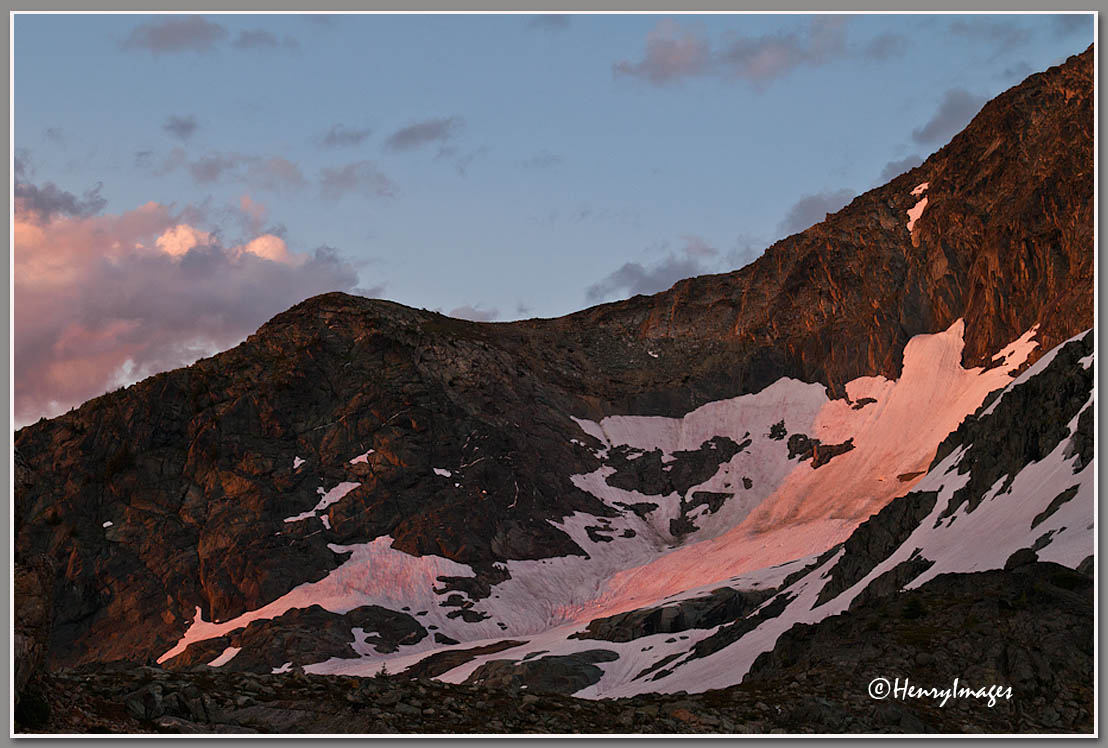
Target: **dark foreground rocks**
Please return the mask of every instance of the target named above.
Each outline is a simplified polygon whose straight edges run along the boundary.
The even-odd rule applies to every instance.
[[[200,665],[176,671],[126,664],[86,665],[34,676],[25,692],[41,709],[17,716],[16,733],[285,733],[308,734],[452,733],[536,733],[559,734],[622,733],[1091,733],[1093,729],[1092,568],[1079,572],[1049,563],[1026,561],[1006,570],[940,576],[917,589],[862,603],[817,624],[793,626],[772,651],[759,657],[742,685],[698,694],[646,694],[627,699],[584,700],[544,691],[522,678],[486,678],[483,683],[450,684],[402,675],[367,677],[232,672]],[[903,679],[920,688],[947,688],[956,677],[969,687],[1011,686],[1012,698],[952,698],[943,706],[938,698],[870,697],[869,686],[875,678]]]

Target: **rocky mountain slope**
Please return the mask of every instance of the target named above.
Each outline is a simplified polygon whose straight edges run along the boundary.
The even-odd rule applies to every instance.
[[[339,293],[315,297],[274,318],[240,346],[184,369],[161,374],[16,433],[16,562],[55,570],[46,661],[52,669],[116,661],[271,674],[296,670],[366,676],[382,668],[436,679],[604,697],[734,686],[791,626],[827,620],[946,574],[1002,569],[1017,550],[1072,568],[1092,563],[1093,259],[1092,48],[996,97],[963,132],[927,161],[806,231],[778,242],[742,271],[682,281],[665,293],[597,307],[560,319],[482,325]]]

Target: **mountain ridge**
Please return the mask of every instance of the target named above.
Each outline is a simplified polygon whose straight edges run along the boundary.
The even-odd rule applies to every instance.
[[[16,562],[47,557],[57,570],[49,663],[54,667],[126,659],[237,667],[332,666],[348,645],[360,659],[341,667],[377,667],[382,653],[414,664],[439,649],[525,640],[565,651],[523,666],[510,650],[484,650],[501,662],[479,676],[568,669],[582,689],[639,688],[639,636],[613,647],[625,655],[613,661],[568,636],[593,621],[644,611],[618,620],[666,619],[665,608],[715,586],[765,599],[755,608],[723,605],[724,613],[680,613],[698,630],[651,642],[653,688],[679,667],[713,670],[724,652],[747,634],[759,636],[815,610],[803,606],[877,572],[896,589],[927,570],[907,551],[895,569],[875,571],[889,556],[842,567],[829,588],[817,581],[855,547],[841,544],[888,502],[904,502],[919,483],[956,491],[938,470],[936,451],[971,413],[985,417],[987,393],[1005,391],[1014,376],[1076,382],[1068,407],[1081,409],[1090,375],[1091,337],[1049,366],[1070,339],[1092,327],[1092,49],[1028,80],[991,101],[964,131],[922,165],[859,197],[826,221],[771,245],[764,256],[739,271],[678,281],[670,290],[548,320],[472,323],[396,304],[335,293],[314,297],[274,317],[239,346],[16,431]],[[1059,498],[1041,530],[1056,554],[1077,546],[1060,519],[1080,500]],[[1036,454],[1020,448],[1011,471],[1050,457],[1063,476],[1073,455]],[[447,678],[468,678],[485,662],[451,668]],[[1053,431],[1077,434],[1091,424],[1054,424]],[[1004,443],[1004,429],[972,437]]]

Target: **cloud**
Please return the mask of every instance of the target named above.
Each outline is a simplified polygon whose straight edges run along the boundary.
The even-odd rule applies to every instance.
[[[296,39],[287,35],[280,39],[270,32],[260,29],[242,30],[230,45],[238,50],[259,49],[277,49],[298,50],[300,45]]]
[[[248,161],[244,179],[247,184],[256,189],[274,192],[299,189],[305,184],[305,180],[298,165],[282,157],[253,158]]]
[[[22,181],[16,181],[13,193],[16,212],[23,216],[25,221],[33,220],[39,223],[47,223],[57,216],[80,217],[91,216],[103,210],[107,201],[100,194],[103,185],[97,184],[95,188],[85,191],[81,198],[48,182],[41,186]],[[21,176],[25,169],[21,163],[16,162],[16,177]]]
[[[468,170],[474,161],[488,153],[491,149],[485,145],[461,155],[457,155],[455,151],[452,147],[443,147],[436,158],[447,157],[453,157],[453,162],[456,170],[460,176],[465,177],[468,175]]]
[[[1053,25],[1056,36],[1063,37],[1079,32],[1089,33],[1093,31],[1093,21],[1094,17],[1088,13],[1083,13],[1079,14],[1059,14],[1053,16]]]
[[[995,46],[998,54],[1004,53],[1029,42],[1031,38],[1031,33],[1029,29],[1018,25],[1012,21],[986,15],[982,16],[971,16],[960,18],[952,22],[949,27],[950,33],[973,40],[989,42]]]
[[[162,370],[177,367],[238,343],[270,317],[309,296],[333,290],[353,291],[358,281],[356,270],[335,251],[325,247],[306,252],[292,251],[279,236],[264,234],[245,237],[234,243],[220,241],[218,229],[210,230],[185,222],[189,210],[176,213],[168,206],[151,202],[119,215],[71,215],[59,213],[46,222],[17,202],[14,224],[15,339],[14,343],[15,421],[23,425],[43,415],[53,416],[98,394]]]
[[[371,128],[350,128],[340,123],[332,126],[327,133],[319,138],[319,142],[323,147],[332,148],[350,147],[359,145],[372,134]]]
[[[762,86],[803,66],[815,67],[847,55],[845,28],[850,19],[846,16],[815,16],[801,33],[790,32],[750,36],[730,34],[719,49],[713,49],[710,41],[702,35],[683,28],[671,19],[662,19],[647,36],[643,58],[637,62],[619,61],[612,66],[614,74],[635,77],[659,86],[702,75],[718,75],[728,79],[741,79]]]
[[[621,298],[637,294],[651,294],[668,289],[678,280],[704,274],[713,271],[719,252],[697,236],[684,236],[685,245],[679,253],[669,252],[660,260],[648,265],[636,262],[628,262],[585,290],[588,303],[596,303],[605,299],[616,297]]]
[[[272,192],[295,191],[304,186],[306,181],[298,165],[282,157],[268,157],[249,154],[214,152],[192,159],[183,148],[175,148],[153,172],[160,176],[182,169],[186,170],[197,185],[205,185],[225,181],[237,181],[253,189]]]
[[[412,149],[437,142],[441,145],[454,136],[464,123],[463,119],[457,115],[443,118],[434,118],[413,123],[397,130],[386,139],[385,144],[388,149],[395,151]]]
[[[395,184],[370,161],[364,160],[332,168],[323,168],[320,173],[321,194],[324,198],[337,200],[347,194],[358,193],[374,197],[392,197],[395,193]]]
[[[928,122],[921,127],[913,130],[912,139],[917,143],[923,145],[945,144],[951,137],[966,126],[986,102],[986,98],[974,95],[962,88],[954,88],[945,92],[936,112]]]
[[[783,220],[778,226],[778,231],[781,236],[787,236],[803,230],[824,220],[827,214],[836,212],[849,203],[856,194],[848,188],[805,195],[798,200],[789,210]]]
[[[1000,72],[996,77],[1005,81],[1021,81],[1035,71],[1026,61],[1021,60],[1013,63]]]
[[[136,27],[122,43],[123,47],[129,49],[145,49],[153,54],[195,51],[210,51],[227,36],[228,31],[220,25],[209,21],[197,14],[184,17],[171,17],[142,24]]]
[[[172,136],[182,140],[186,140],[192,136],[199,126],[196,116],[190,115],[181,116],[175,115],[169,116],[163,125],[163,129]]]
[[[569,14],[537,14],[530,17],[528,24],[530,27],[550,32],[566,30],[569,26],[572,18]]]
[[[491,321],[498,318],[499,312],[497,308],[485,309],[479,304],[475,306],[466,304],[450,310],[447,316],[473,321]]]
[[[912,154],[902,159],[887,162],[882,170],[879,180],[881,184],[885,184],[901,174],[923,163],[923,158],[917,154]]]
[[[910,43],[907,37],[901,34],[890,32],[885,32],[872,39],[863,49],[863,55],[868,59],[876,61],[883,61],[903,55],[906,48]]]
[[[655,85],[664,85],[682,78],[703,74],[713,66],[713,54],[709,42],[695,33],[682,29],[673,19],[662,19],[647,35],[645,53],[639,62],[620,61],[613,65],[613,73],[643,79]]]
[[[803,66],[818,66],[846,55],[845,28],[849,19],[844,16],[817,16],[811,20],[807,32],[802,34],[790,33],[771,34],[758,37],[733,37],[719,55],[728,76],[747,80],[757,84],[765,84],[772,80],[786,75],[796,68]]]
[[[522,161],[522,167],[529,169],[542,169],[551,168],[559,165],[564,161],[560,155],[552,153],[545,149]]]

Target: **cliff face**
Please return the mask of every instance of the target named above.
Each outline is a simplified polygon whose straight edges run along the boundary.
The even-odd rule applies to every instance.
[[[275,317],[240,346],[186,368],[162,374],[17,432],[16,557],[48,556],[58,567],[50,660],[55,664],[159,657],[198,619],[219,623],[272,603],[304,583],[318,582],[348,561],[350,548],[387,535],[398,552],[453,561],[471,571],[438,574],[434,601],[452,619],[483,625],[479,608],[510,575],[503,562],[597,556],[565,528],[567,517],[589,516],[589,537],[605,547],[635,536],[611,532],[612,518],[651,515],[650,501],[619,508],[572,479],[595,472],[621,454],[595,449],[570,417],[598,420],[612,414],[680,416],[705,403],[759,391],[785,377],[823,384],[837,397],[860,375],[899,376],[905,346],[914,335],[940,332],[964,318],[964,366],[993,365],[992,355],[1037,324],[1038,354],[1093,325],[1092,49],[1000,95],[955,139],[920,166],[856,200],[826,221],[771,246],[759,260],[734,273],[685,280],[663,293],[589,309],[560,319],[501,324],[469,323],[389,303],[336,294],[315,297]],[[661,549],[690,540],[690,506],[727,501],[723,494],[696,497],[695,484],[748,445],[739,429],[730,443],[705,441],[673,456],[682,466],[667,478],[661,456],[645,495],[680,493],[680,509],[653,541]]]
[[[1093,61],[1091,47],[1063,65],[1035,75],[986,104],[966,129],[921,165],[858,198],[825,221],[774,244],[757,261],[733,273],[686,279],[667,292],[588,309],[558,322],[565,329],[613,329],[640,339],[702,340],[712,352],[722,349],[733,379],[725,383],[709,381],[721,364],[711,355],[689,374],[691,381],[715,398],[718,386],[732,394],[760,389],[783,375],[826,383],[838,394],[846,381],[869,373],[896,377],[904,344],[915,334],[940,331],[962,316],[966,322],[965,364],[982,365],[997,350],[1038,322],[1042,351],[1092,325],[1093,234]],[[909,232],[909,212],[927,200]]]

